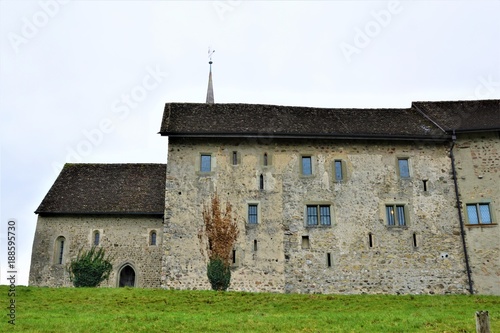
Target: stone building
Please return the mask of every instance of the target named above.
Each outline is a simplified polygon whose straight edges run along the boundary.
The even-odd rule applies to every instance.
[[[47,286],[71,286],[67,270],[67,266],[71,258],[75,258],[81,249],[88,250],[94,245],[105,248],[112,259],[113,269],[110,279],[100,285],[112,286],[160,287],[162,231],[164,210],[165,164],[66,164],[48,193],[35,213],[39,215],[34,239],[29,280],[30,285]]]
[[[131,267],[136,275],[135,286],[183,289],[210,289],[206,274],[207,259],[201,254],[198,232],[202,224],[202,208],[215,191],[233,206],[240,232],[233,254],[231,290],[307,293],[468,293],[500,294],[499,230],[498,225],[500,197],[500,101],[416,102],[404,109],[331,109],[239,104],[213,104],[213,92],[208,103],[166,103],[160,133],[168,138],[168,165],[148,166],[156,172],[132,172],[129,168],[141,168],[145,165],[67,165],[37,211],[39,217],[33,250],[30,285],[69,285],[58,251],[61,247],[58,238],[64,237],[68,251],[62,254],[62,263],[75,256],[80,246],[91,247],[97,230],[101,236],[99,244],[116,254],[114,275],[108,285],[118,287],[123,267]],[[109,200],[125,192],[131,194],[122,201],[111,204]],[[151,231],[157,232],[157,246],[149,246]],[[71,168],[91,173],[92,177],[72,173]],[[129,187],[108,186],[96,191],[100,184],[115,184]],[[146,191],[156,204],[149,206]]]

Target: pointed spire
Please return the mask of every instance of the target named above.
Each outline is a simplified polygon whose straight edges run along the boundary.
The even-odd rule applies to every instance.
[[[214,104],[214,95],[213,91],[212,74],[212,55],[215,51],[216,50],[211,51],[209,47],[208,55],[209,53],[209,63],[210,67],[209,74],[209,79],[207,92],[206,103],[209,104]]]

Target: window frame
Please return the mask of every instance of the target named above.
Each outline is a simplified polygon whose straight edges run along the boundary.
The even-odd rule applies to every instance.
[[[409,223],[408,203],[384,203],[384,217],[385,225],[389,228],[403,228],[408,227]],[[390,224],[389,214],[388,212],[388,208],[392,208],[392,215],[394,215],[393,220],[393,224]],[[403,218],[404,224],[401,224],[400,216],[404,217]],[[402,216],[398,208],[402,208],[403,210]]]
[[[56,265],[63,265],[66,252],[67,252],[67,244],[66,237],[62,235],[60,235],[55,239],[54,244],[54,258],[53,263]]]
[[[200,159],[199,168],[199,172],[202,173],[207,174],[213,171],[212,160],[212,154],[208,153],[200,153]],[[210,163],[209,168],[210,166],[209,170],[204,169],[204,157],[208,157]]]
[[[345,182],[348,178],[347,165],[345,160],[343,159],[337,158],[332,161],[332,168],[333,182],[338,183]],[[337,178],[338,165],[340,168],[341,178]]]
[[[497,225],[493,212],[491,205],[491,201],[477,201],[475,202],[466,202],[464,207],[465,215],[465,222],[467,226],[475,227],[478,226],[486,226]],[[489,218],[490,221],[485,223],[482,221],[483,217],[479,206],[486,206],[488,210]],[[475,206],[475,212],[478,223],[471,223],[468,206]]]
[[[406,156],[401,156],[397,157],[396,166],[397,164],[397,174],[400,179],[411,179],[412,173],[411,167],[410,164],[410,158]],[[401,161],[406,161],[406,170],[408,175],[403,176],[401,171]]]
[[[247,203],[247,218],[246,225],[249,226],[256,226],[260,224],[261,222],[261,210],[260,203],[255,201],[250,201],[248,202]],[[252,214],[252,216],[255,216],[256,221],[254,222],[250,222],[250,207],[256,207],[256,209],[255,214]]]
[[[158,244],[158,232],[155,230],[151,230],[149,233],[148,242],[149,246],[157,246]],[[154,238],[153,236],[154,234]]]
[[[92,245],[95,246],[99,246],[101,242],[101,234],[99,230],[94,230],[92,234]]]
[[[304,210],[304,222],[306,227],[310,227],[314,228],[321,227],[319,228],[331,227],[333,224],[333,214],[332,203],[322,202],[320,203],[306,203]],[[311,216],[315,216],[316,223],[309,223]],[[328,215],[322,213],[322,208],[328,208]],[[323,223],[323,218],[327,216],[328,223]],[[315,215],[310,213],[315,212]]]
[[[301,154],[300,157],[300,176],[306,178],[313,177],[315,173],[314,162],[314,156],[311,154]],[[307,159],[305,158],[309,158],[310,164],[310,173],[304,173],[304,159]]]

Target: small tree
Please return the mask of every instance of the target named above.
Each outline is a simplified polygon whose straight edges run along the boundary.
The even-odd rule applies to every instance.
[[[75,287],[96,287],[103,281],[108,279],[112,270],[112,264],[110,263],[111,259],[109,257],[105,258],[105,249],[93,247],[89,251],[84,251],[80,250],[76,259],[72,260],[69,266],[70,279]]]
[[[225,291],[229,287],[231,274],[230,270],[232,250],[239,234],[236,219],[232,217],[232,205],[227,201],[224,212],[221,208],[221,203],[218,195],[216,192],[211,199],[209,205],[204,205],[203,214],[203,225],[198,235],[200,240],[202,255],[206,250],[209,261],[207,265],[207,276],[211,284],[213,290],[220,290]]]

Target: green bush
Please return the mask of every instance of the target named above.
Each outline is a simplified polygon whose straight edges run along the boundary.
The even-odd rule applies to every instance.
[[[220,291],[226,291],[228,288],[230,283],[231,275],[230,267],[225,264],[223,260],[219,258],[215,258],[210,260],[207,266],[207,275],[210,283],[213,290]]]
[[[94,247],[87,251],[80,251],[76,259],[71,261],[69,268],[70,278],[75,287],[96,287],[103,281],[108,279],[112,269],[109,257],[105,259],[105,250],[102,248],[97,249]]]

